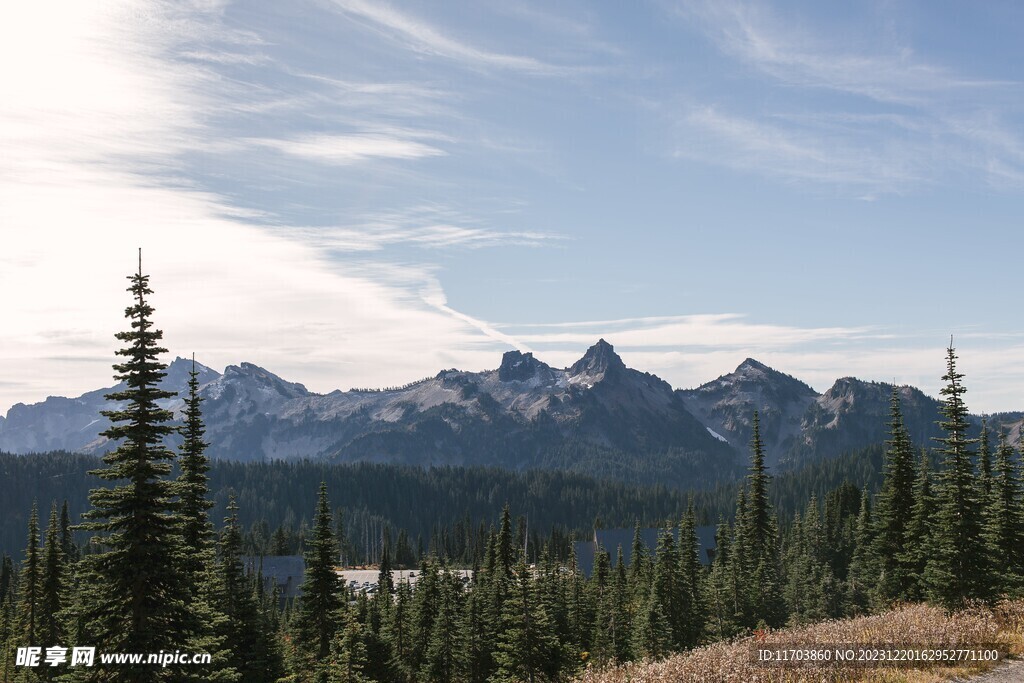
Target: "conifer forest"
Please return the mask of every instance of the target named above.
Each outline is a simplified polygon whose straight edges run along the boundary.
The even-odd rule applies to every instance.
[[[595,480],[579,474],[367,465],[210,463],[196,371],[190,377],[181,427],[159,403],[171,394],[158,386],[165,367],[150,282],[141,265],[130,278],[130,301],[114,367],[121,389],[109,395],[111,428],[104,434],[118,445],[101,458],[63,453],[1,457],[9,481],[62,470],[76,473],[75,482],[28,487],[54,496],[30,502],[13,495],[4,505],[21,505],[18,548],[6,526],[0,585],[0,681],[215,681],[341,683],[477,683],[600,680],[596,676],[746,639],[837,620],[870,618],[910,609],[934,610],[937,616],[1012,604],[1024,593],[1024,498],[1019,444],[985,426],[975,439],[965,401],[966,385],[951,343],[944,360],[941,438],[915,445],[905,426],[899,392],[891,394],[885,444],[776,476],[768,469],[758,414],[753,414],[748,466],[741,482],[693,491]],[[18,651],[79,646],[115,653],[207,653],[206,663],[24,666]],[[634,527],[629,547],[599,547],[587,572],[578,561],[573,540],[588,540],[596,527]],[[255,558],[302,555],[305,569],[299,589],[290,594],[264,573]],[[377,572],[373,589],[346,582],[338,570],[359,565]],[[716,524],[713,554],[702,559],[697,528]],[[659,528],[654,548],[642,541],[641,527]],[[396,579],[396,569],[407,569],[417,581]]]

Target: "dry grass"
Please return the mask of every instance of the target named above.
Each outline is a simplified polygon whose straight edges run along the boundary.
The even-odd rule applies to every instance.
[[[805,627],[785,629],[764,634],[756,644],[754,638],[713,644],[657,662],[640,662],[604,670],[588,670],[578,679],[578,683],[684,683],[688,682],[755,683],[933,683],[976,674],[988,669],[991,665],[915,669],[904,667],[854,667],[835,665],[831,668],[783,668],[758,666],[750,656],[751,646],[781,646],[856,643],[926,644],[930,646],[961,647],[995,643],[1007,643],[1012,654],[1020,655],[1024,650],[1024,601],[1007,601],[993,608],[979,607],[948,615],[941,609],[918,604],[900,607],[880,615],[825,622]]]

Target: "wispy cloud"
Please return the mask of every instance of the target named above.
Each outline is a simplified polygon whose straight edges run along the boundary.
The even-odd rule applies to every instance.
[[[1018,188],[1024,185],[1024,142],[1012,120],[1023,101],[1005,80],[969,76],[922,58],[910,48],[876,36],[855,38],[802,24],[798,16],[781,17],[761,3],[724,0],[720,2],[685,2],[674,6],[675,13],[700,29],[722,54],[753,71],[776,95],[770,99],[711,103],[691,98],[677,99],[671,119],[677,136],[675,155],[762,174],[785,180],[853,187],[867,198],[947,182],[976,183],[979,178],[998,188]]]
[[[285,154],[325,164],[336,165],[346,165],[374,158],[410,160],[445,155],[444,151],[436,147],[414,140],[377,134],[363,134],[337,135],[321,134],[319,135],[307,135],[286,139],[260,138],[250,138],[246,142],[255,145],[270,148]]]
[[[329,252],[366,252],[379,251],[390,246],[410,246],[428,249],[451,248],[474,249],[504,246],[521,246],[532,247],[557,245],[565,240],[564,236],[537,231],[498,230],[478,224],[479,222],[450,207],[429,204],[411,207],[405,210],[377,211],[348,226],[293,227],[281,229],[281,234],[300,239],[304,242]]]
[[[442,57],[453,60],[471,68],[497,68],[538,75],[552,75],[568,73],[573,69],[550,64],[532,57],[508,54],[483,49],[451,37],[429,23],[398,10],[383,2],[368,2],[364,0],[334,0],[334,5],[348,15],[370,23],[374,27],[399,40],[401,44],[421,53]]]
[[[235,155],[250,136],[233,138],[230,117],[258,111],[243,106],[282,94],[272,90],[249,93],[252,89],[219,73],[217,60],[198,59],[197,44],[222,40],[263,49],[256,38],[219,31],[219,8],[180,7],[155,1],[121,5],[64,4],[59,11],[40,3],[6,7],[0,27],[0,59],[32,67],[0,70],[0,225],[5,226],[0,289],[25,293],[0,300],[0,376],[0,408],[52,394],[71,395],[110,383],[114,332],[123,329],[124,275],[132,269],[135,247],[143,247],[144,266],[153,277],[156,323],[166,331],[166,345],[178,353],[194,352],[215,367],[251,359],[317,389],[404,382],[452,365],[454,355],[464,367],[484,367],[505,344],[446,306],[436,279],[422,268],[393,266],[401,275],[391,278],[333,261],[316,245],[255,223],[261,212],[209,188],[203,178],[187,173],[190,155],[213,149]],[[324,134],[325,138],[284,137],[281,151],[313,165],[412,160],[442,153],[431,138],[380,128],[368,135]],[[439,246],[445,242],[441,229],[422,232],[417,238]],[[484,239],[455,233],[447,242]],[[230,67],[249,64],[232,57]]]
[[[910,48],[903,46],[883,46],[871,51],[844,51],[836,45],[842,43],[803,28],[791,17],[785,21],[759,3],[732,0],[712,1],[701,0],[681,4],[678,9],[686,17],[700,22],[723,51],[764,74],[791,85],[829,89],[865,97],[885,103],[920,104],[939,96],[951,95],[961,97],[970,92],[1009,85],[1006,81],[974,78],[958,74],[949,68],[922,60]]]

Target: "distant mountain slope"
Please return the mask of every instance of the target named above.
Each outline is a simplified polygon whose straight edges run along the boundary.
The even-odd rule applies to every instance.
[[[766,445],[768,465],[791,465],[811,460],[831,457],[884,442],[887,438],[893,384],[865,381],[850,377],[838,379],[824,394],[819,394],[806,384],[748,358],[735,371],[694,389],[677,391],[689,411],[738,450],[747,450],[751,437],[753,411],[759,410],[762,438]],[[913,442],[920,446],[930,445],[933,438],[940,436],[941,402],[910,386],[899,386],[898,390],[903,417]],[[1005,427],[1013,440],[1020,433],[1021,417],[1020,413],[1006,413],[988,417],[993,433]],[[971,416],[976,429],[980,429],[981,417]]]
[[[492,465],[515,469],[536,467],[585,471],[640,481],[660,481],[684,485],[733,477],[739,464],[733,449],[715,437],[687,410],[670,385],[655,376],[627,368],[609,343],[601,340],[570,368],[555,369],[527,354],[509,351],[497,369],[477,373],[446,369],[433,377],[395,390],[334,392],[320,396],[249,363],[228,367],[222,375],[203,367],[201,390],[211,456],[242,461],[312,457],[338,462],[369,461],[428,465]],[[103,389],[75,399],[49,399],[39,404],[13,407],[0,431],[0,449],[23,453],[53,448],[98,454],[112,446],[99,434],[109,423],[97,413],[106,408]],[[171,364],[164,386],[182,393],[189,363],[180,359]],[[181,398],[166,402],[167,407],[180,412]]]
[[[766,447],[769,464],[774,464],[785,454],[793,450],[802,438],[802,418],[819,396],[811,387],[790,376],[777,371],[749,357],[732,373],[724,375],[693,390],[681,390],[677,392],[690,412],[716,433],[726,438],[733,447],[742,452],[746,452],[752,437],[752,417],[755,410],[759,412],[761,435]]]
[[[211,457],[239,461],[312,458],[335,462],[381,462],[419,465],[489,465],[513,469],[536,468],[573,470],[625,480],[687,486],[708,484],[738,476],[747,460],[753,411],[759,411],[769,466],[789,466],[881,443],[886,437],[891,385],[842,377],[822,395],[795,378],[748,358],[735,371],[692,390],[676,390],[659,378],[627,367],[608,342],[600,340],[569,368],[554,368],[526,353],[507,351],[497,369],[478,372],[443,370],[435,376],[396,389],[336,391],[319,395],[248,362],[227,367],[222,374],[197,363]],[[73,399],[54,397],[33,405],[16,404],[0,423],[0,449],[20,454],[58,449],[97,454],[113,447],[100,435],[110,424],[99,412],[109,408],[105,388]],[[912,387],[899,387],[905,418],[915,444],[927,444],[937,435],[940,403]],[[192,362],[178,358],[170,364],[164,387],[183,393]],[[991,418],[994,429],[1006,424],[1014,437],[1020,432],[1021,413],[1007,413]],[[181,397],[163,402],[180,416]]]

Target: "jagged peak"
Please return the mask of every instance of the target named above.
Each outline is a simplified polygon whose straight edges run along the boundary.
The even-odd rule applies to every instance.
[[[606,373],[610,370],[626,369],[622,359],[615,353],[613,346],[602,338],[587,350],[583,357],[569,368],[569,373],[573,375],[588,374],[592,375]]]
[[[250,378],[259,382],[270,383],[276,385],[280,388],[285,388],[304,395],[309,392],[303,384],[286,381],[279,376],[259,366],[249,362],[242,362],[238,365],[229,365],[225,370],[222,379],[227,380],[238,378]]]
[[[539,371],[551,369],[548,365],[534,358],[532,352],[522,352],[518,350],[512,350],[503,354],[502,361],[498,371],[499,380],[503,382],[514,381],[523,381],[533,378]]]
[[[764,372],[774,371],[772,368],[753,358],[748,357],[736,368],[736,372],[740,373],[746,370],[754,370]]]

